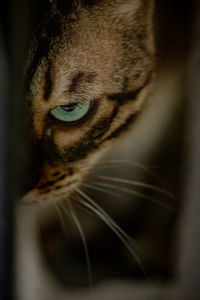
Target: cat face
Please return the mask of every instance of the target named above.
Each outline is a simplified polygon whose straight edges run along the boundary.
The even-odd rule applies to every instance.
[[[152,79],[154,53],[152,27],[152,1],[132,0],[71,1],[67,5],[61,0],[51,0],[47,6],[47,10],[32,39],[32,44],[26,68],[26,93],[27,115],[29,132],[28,136],[31,151],[32,173],[34,183],[27,194],[23,197],[23,201],[38,204],[49,203],[68,196],[75,188],[105,149],[128,128],[139,112],[150,87]]]

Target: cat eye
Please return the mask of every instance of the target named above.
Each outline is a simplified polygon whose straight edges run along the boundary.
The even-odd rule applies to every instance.
[[[94,101],[85,101],[81,103],[74,103],[67,105],[63,106],[59,106],[55,108],[50,111],[50,115],[54,117],[56,119],[63,122],[70,123],[78,121],[82,119],[88,114],[91,109],[93,105]]]

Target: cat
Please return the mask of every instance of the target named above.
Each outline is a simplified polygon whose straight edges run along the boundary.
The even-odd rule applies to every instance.
[[[155,53],[153,24],[154,1],[140,0],[82,0],[78,1],[46,0],[39,5],[39,11],[36,19],[37,27],[31,36],[25,69],[24,83],[25,87],[26,125],[26,132],[29,162],[28,171],[29,176],[25,194],[20,201],[24,204],[30,204],[32,210],[38,206],[44,206],[44,211],[48,205],[60,203],[67,198],[70,202],[73,194],[81,195],[79,185],[95,166],[98,160],[105,152],[114,146],[121,137],[133,124],[144,105],[152,89],[154,78],[154,67]],[[45,285],[46,272],[41,270],[42,280],[38,274],[42,265],[37,254],[40,250],[36,244],[35,230],[30,230],[26,232],[30,216],[26,212],[17,219],[21,220],[24,234],[19,241],[27,237],[28,249],[18,250],[21,264],[25,259],[30,264],[28,268],[37,274],[28,280],[35,290],[40,290]],[[23,289],[26,274],[18,284],[20,300],[35,297],[34,291]],[[57,289],[54,296],[45,296],[39,295],[38,299],[54,299],[59,293]],[[70,203],[67,209],[72,210]]]
[[[23,203],[42,205],[58,201],[73,193],[79,184],[98,159],[121,135],[133,123],[144,104],[153,82],[155,49],[154,45],[153,24],[153,1],[139,0],[133,0],[67,1],[43,1],[45,9],[45,15],[40,19],[36,30],[31,38],[31,44],[27,61],[25,75],[25,99],[27,107],[27,128],[30,151],[29,156],[32,164],[29,168],[29,176],[32,180],[27,192],[22,199]]]

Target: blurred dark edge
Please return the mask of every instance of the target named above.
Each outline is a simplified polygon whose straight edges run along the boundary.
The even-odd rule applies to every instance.
[[[179,251],[178,256],[179,254],[178,278],[180,287],[180,293],[178,300],[200,300],[200,5],[199,1],[194,1],[196,14],[194,31],[192,41],[192,51],[190,60],[188,66],[186,77],[186,99],[187,113],[185,117],[186,132],[185,141],[185,149],[182,150],[185,152],[185,158],[183,190],[183,196],[185,201],[185,205],[180,224]]]
[[[0,117],[1,121],[0,130],[0,198],[0,299],[13,299],[13,251],[12,253],[13,245],[13,218],[12,199],[10,191],[10,179],[9,179],[11,167],[10,160],[11,162],[11,138],[10,140],[11,126],[9,117],[11,108],[10,100],[11,96],[10,90],[11,82],[8,54],[9,42],[9,33],[8,19],[9,3],[4,3],[0,11],[1,17],[0,22]]]
[[[14,0],[11,0],[2,2],[0,13],[0,100],[0,117],[1,121],[0,132],[0,215],[0,300],[6,300],[15,299],[14,290],[15,275],[14,272],[14,242],[15,235],[14,226],[15,222],[14,205],[15,196],[13,192],[14,183],[13,172],[15,165],[15,154],[20,146],[20,138],[17,142],[18,126],[18,120],[20,120],[21,112],[18,102],[21,91],[20,91],[22,75],[22,68],[23,56],[27,35],[27,8],[29,5],[28,1]]]

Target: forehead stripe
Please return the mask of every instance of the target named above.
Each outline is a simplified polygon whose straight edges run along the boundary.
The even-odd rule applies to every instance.
[[[43,58],[47,57],[50,49],[50,44],[48,40],[44,39],[40,42],[39,41],[39,45],[36,51],[32,60],[32,62],[30,66],[27,71],[26,83],[27,85],[28,86],[33,78],[35,73]]]
[[[108,96],[109,99],[113,101],[115,101],[121,103],[126,102],[126,101],[135,99],[140,92],[150,81],[152,77],[152,72],[149,73],[144,83],[140,87],[133,91],[129,92],[125,92],[113,94]]]
[[[31,62],[27,70],[26,80],[26,84],[28,87],[38,67],[41,63],[43,59],[48,58],[50,50],[52,49],[52,42],[58,37],[62,35],[62,29],[60,16],[56,13],[52,14],[52,8],[45,5],[43,1],[40,1],[42,7],[39,7],[37,11],[37,17],[35,21],[36,29],[33,36],[34,38],[34,47],[32,55]],[[37,45],[36,47],[35,49],[35,45]]]
[[[51,94],[53,82],[52,81],[51,72],[52,64],[49,60],[48,67],[46,72],[45,81],[44,92],[44,96],[43,96],[46,101],[47,101],[49,97]]]
[[[93,82],[96,75],[96,73],[88,73],[80,72],[75,75],[74,76],[71,81],[71,83],[69,87],[69,92],[72,93],[76,92],[81,84],[84,83],[91,83]]]
[[[80,72],[76,74],[72,79],[71,83],[69,87],[69,92],[71,93],[76,91],[77,87],[80,83],[81,82],[83,77],[84,77],[84,73],[82,72]]]

